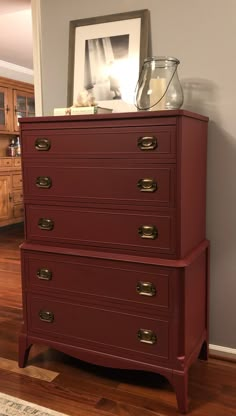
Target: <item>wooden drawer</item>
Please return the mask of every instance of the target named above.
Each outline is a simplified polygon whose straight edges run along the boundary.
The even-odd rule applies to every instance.
[[[13,158],[7,157],[9,158],[5,157],[7,158],[0,158],[0,167],[12,167],[13,165]]]
[[[21,167],[21,158],[9,157],[3,158],[5,157],[1,158],[0,159],[0,167]]]
[[[48,130],[38,130],[34,132],[22,132],[23,152],[23,158],[31,157],[48,160],[55,157],[86,158],[91,157],[96,159],[101,157],[124,158],[141,158],[145,159],[156,158],[166,158],[175,159],[176,155],[176,130],[175,126],[149,126],[143,127],[100,128],[94,129],[90,128],[65,130],[61,129],[52,131]]]
[[[119,313],[104,309],[93,308],[51,299],[48,297],[28,295],[27,309],[28,313],[28,327],[29,333],[40,334],[44,333],[49,339],[57,337],[62,341],[63,339],[68,341],[72,339],[74,344],[81,345],[85,342],[97,350],[102,350],[107,347],[111,347],[118,351],[124,356],[129,351],[140,353],[145,357],[154,356],[169,359],[169,325],[167,320],[159,320],[123,313]],[[140,333],[140,330],[147,330],[152,332],[152,343],[141,342],[138,336],[146,337]]]
[[[136,251],[149,256],[159,254],[171,254],[175,253],[176,242],[175,229],[175,219],[173,215],[163,214],[155,214],[151,215],[144,212],[127,212],[115,210],[110,211],[106,210],[45,206],[26,205],[27,231],[27,240],[39,241],[46,245],[55,244],[75,244],[81,246],[91,246],[101,249],[106,248],[107,250],[114,249],[122,251]],[[45,229],[48,227],[53,229]]]
[[[120,303],[125,304],[130,309],[135,307],[138,312],[142,306],[143,314],[145,310],[145,306],[154,312],[155,309],[168,310],[170,305],[170,293],[171,275],[174,272],[167,268],[145,265],[133,265],[132,263],[90,258],[82,258],[78,256],[51,254],[40,252],[36,253],[26,252],[23,257],[23,265],[26,278],[26,283],[27,289],[37,292],[47,291],[51,293],[57,293],[63,296],[74,296],[82,298],[90,297],[90,302],[96,302],[119,305]]]
[[[13,188],[21,188],[22,186],[22,175],[20,174],[13,174],[12,177],[12,184]]]
[[[68,201],[88,202],[92,203],[99,202],[118,204],[132,204],[132,206],[137,203],[145,205],[164,207],[175,207],[175,167],[171,165],[152,165],[151,167],[147,164],[136,165],[128,163],[116,166],[116,162],[99,161],[96,163],[80,161],[70,163],[63,161],[61,166],[24,166],[25,198],[37,198],[37,201],[44,199],[48,201],[60,200],[68,203]]]
[[[13,197],[13,201],[15,204],[23,202],[23,191],[21,190],[17,191],[14,191],[12,195]]]
[[[13,214],[14,218],[23,217],[24,213],[24,210],[23,205],[19,204],[21,205],[15,205],[13,208]]]
[[[21,167],[21,158],[19,157],[17,158],[15,158],[14,161],[14,166],[17,167]]]

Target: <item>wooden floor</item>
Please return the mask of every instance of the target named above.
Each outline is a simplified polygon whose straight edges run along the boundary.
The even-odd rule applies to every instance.
[[[17,363],[17,340],[22,318],[19,245],[23,240],[23,226],[19,225],[0,229],[0,343],[0,391],[45,406],[72,416],[109,416],[113,415],[126,416],[160,416],[177,414],[175,394],[166,380],[156,375],[142,372],[113,370],[88,364],[42,346],[33,346],[30,354],[29,365],[24,369],[19,369]],[[190,368],[189,392],[190,406],[189,414],[197,416],[227,416],[236,415],[236,364],[211,358],[208,363],[199,361]]]

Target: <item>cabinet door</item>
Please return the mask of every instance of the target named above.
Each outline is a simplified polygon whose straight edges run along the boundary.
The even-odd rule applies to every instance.
[[[33,94],[17,90],[14,90],[14,114],[15,112],[14,119],[14,131],[19,131],[19,124],[18,119],[22,117],[30,117],[35,115],[35,102]]]
[[[0,130],[1,132],[5,132],[9,130],[10,129],[9,124],[9,110],[10,112],[9,103],[9,93],[8,88],[2,87],[0,87]]]
[[[10,203],[11,196],[10,191],[11,179],[10,175],[0,175],[0,222],[8,220],[11,216],[11,201]]]

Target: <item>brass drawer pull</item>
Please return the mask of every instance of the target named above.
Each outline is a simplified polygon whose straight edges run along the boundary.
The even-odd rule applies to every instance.
[[[41,230],[49,230],[47,231],[53,230],[54,226],[54,224],[53,220],[45,218],[40,218],[38,222],[38,225]]]
[[[50,150],[51,146],[51,144],[49,140],[50,139],[44,138],[37,138],[35,141],[35,146],[36,150],[41,151],[46,151]]]
[[[36,178],[36,186],[40,188],[45,188],[47,189],[51,187],[52,185],[52,181],[50,177],[47,177],[41,176]]]
[[[151,239],[153,240],[157,238],[158,236],[158,231],[156,227],[156,226],[143,225],[139,227],[138,232],[141,237],[142,238],[147,239]]]
[[[157,140],[157,138],[153,136],[143,136],[145,137],[140,137],[138,140],[138,146],[140,150],[144,151],[148,151],[156,149],[158,145]]]
[[[49,311],[42,310],[39,312],[39,316],[41,320],[48,323],[52,323],[54,320],[54,313]]]
[[[151,330],[144,329],[140,329],[137,334],[139,341],[144,343],[151,344],[155,344],[157,341],[157,337],[155,333]]]
[[[44,280],[48,281],[52,279],[52,273],[49,269],[43,268],[42,268],[37,271],[37,276],[40,280]]]
[[[157,189],[157,184],[154,179],[148,178],[143,178],[138,181],[137,186],[140,190],[142,192],[155,192]]]
[[[152,297],[156,295],[156,289],[153,283],[149,282],[145,282],[139,281],[136,286],[136,290],[139,295],[149,296]]]

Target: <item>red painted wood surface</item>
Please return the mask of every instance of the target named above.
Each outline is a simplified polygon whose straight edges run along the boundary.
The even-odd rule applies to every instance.
[[[113,367],[153,371],[166,376],[175,388],[179,410],[186,413],[188,406],[187,393],[188,369],[199,354],[202,359],[207,359],[208,331],[208,243],[205,239],[205,213],[207,118],[184,110],[74,117],[46,117],[21,120],[21,129],[26,226],[25,242],[22,246],[22,281],[24,305],[24,324],[19,340],[19,366],[25,365],[30,347],[33,343],[42,343],[90,362]],[[143,178],[152,178],[160,185],[154,193],[141,192],[136,183]],[[141,282],[155,286],[155,296],[139,295],[136,287]],[[144,225],[156,227],[157,232],[154,239],[141,238],[139,228]],[[155,342],[141,342],[137,334],[140,329],[152,331],[156,335]],[[49,189],[40,189],[35,182],[39,176],[51,178],[52,183]],[[39,280],[36,273],[41,267],[52,271],[52,278],[48,281]],[[39,218],[53,220],[53,229],[49,231],[40,229]],[[34,142],[38,139],[46,140],[50,145],[47,151],[36,150]],[[140,149],[140,138],[148,138],[154,147],[148,150]],[[53,313],[53,322],[46,322],[40,319],[40,311]]]
[[[81,247],[91,247],[95,249],[99,247],[107,250],[112,249],[119,249],[126,252],[131,251],[146,255],[157,255],[162,253],[166,253],[170,254],[175,253],[175,218],[170,215],[162,213],[158,214],[145,214],[138,212],[124,211],[115,209],[111,210],[107,209],[90,209],[71,207],[36,205],[31,204],[26,206],[27,228],[27,232],[26,236],[29,241],[39,241],[42,243],[50,244],[78,245]],[[154,239],[142,238],[139,234],[139,228],[144,225],[157,227],[157,237]],[[38,223],[41,217],[53,221],[54,226],[52,230],[43,230],[39,228]]]
[[[74,202],[90,204],[99,203],[104,203],[116,205],[127,204],[131,204],[131,210],[135,204],[140,204],[150,207],[156,206],[174,208],[175,204],[176,187],[175,182],[175,168],[170,165],[163,166],[146,164],[136,164],[127,162],[122,166],[113,161],[106,161],[102,160],[96,163],[92,161],[67,161],[64,159],[56,164],[45,164],[39,161],[35,162],[25,163],[24,170],[25,179],[26,177],[24,196],[26,200],[38,200],[45,198],[49,201],[61,201],[65,203]],[[153,182],[153,191],[146,191],[139,185],[140,180],[151,179]],[[44,188],[37,185],[37,178],[48,178],[50,181],[50,188]]]
[[[109,260],[104,261],[100,259],[84,258],[80,256],[73,256],[40,252],[33,253],[27,250],[23,255],[24,267],[27,271],[26,275],[28,279],[24,281],[26,289],[38,293],[51,293],[51,291],[61,296],[74,297],[79,298],[91,297],[91,303],[95,302],[100,298],[102,303],[117,304],[124,303],[128,309],[135,308],[137,309],[142,308],[146,305],[150,310],[151,314],[169,309],[172,293],[171,282],[173,278],[173,270],[169,268],[155,267],[147,265],[133,265],[127,262],[120,262]],[[137,283],[146,281],[151,282],[156,289],[156,293],[152,296],[140,295],[137,290]],[[42,267],[50,271],[51,275],[51,280],[46,280],[40,279],[37,274]]]

